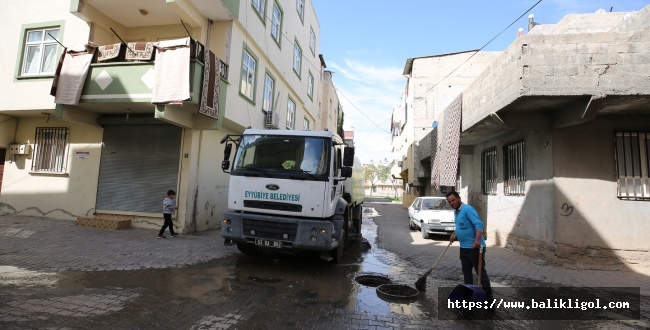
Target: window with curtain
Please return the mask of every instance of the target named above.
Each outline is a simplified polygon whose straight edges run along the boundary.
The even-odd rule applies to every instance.
[[[272,21],[271,34],[273,38],[278,45],[280,45],[281,38],[281,34],[282,20],[283,13],[281,9],[278,4],[279,3],[274,3],[273,10]]]
[[[252,2],[252,6],[261,18],[264,19],[265,13],[266,1],[264,0],[253,0]]]
[[[240,93],[248,98],[248,99],[253,100],[255,79],[256,61],[247,51],[244,50],[242,67],[241,80]]]
[[[309,72],[308,75],[308,94],[309,98],[313,100],[314,88],[314,78],[311,72]]]
[[[287,115],[287,129],[294,129],[296,106],[295,102],[291,99],[288,100]]]
[[[274,85],[274,81],[272,77],[267,73],[265,76],[265,81],[263,98],[263,102],[262,109],[265,111],[269,112],[274,110],[273,107],[273,99]]]
[[[295,40],[294,47],[294,51],[293,68],[295,73],[299,76],[300,76],[301,69],[302,55],[302,49],[299,44],[297,40]]]
[[[35,75],[54,74],[57,66],[57,54],[58,44],[55,39],[59,39],[60,29],[56,28],[50,28],[48,29],[37,29],[27,30],[25,40],[21,74],[24,75]]]

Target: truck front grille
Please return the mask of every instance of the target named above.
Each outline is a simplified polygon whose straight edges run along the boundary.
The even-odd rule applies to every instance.
[[[273,210],[279,211],[298,212],[302,212],[302,205],[296,204],[276,202],[263,201],[249,200],[244,200],[244,206],[249,208],[253,208]]]
[[[296,223],[289,223],[257,220],[244,218],[243,221],[244,236],[278,240],[291,241],[295,241],[298,224]],[[284,238],[286,234],[288,238]]]

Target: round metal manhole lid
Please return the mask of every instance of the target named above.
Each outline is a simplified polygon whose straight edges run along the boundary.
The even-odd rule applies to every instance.
[[[360,275],[355,277],[355,281],[360,284],[363,285],[373,287],[377,287],[384,284],[388,284],[392,282],[391,279],[384,275],[378,274],[362,274]]]
[[[378,286],[376,290],[378,296],[384,300],[401,302],[406,301],[411,301],[416,299],[420,292],[415,288],[411,287],[407,285],[399,284],[383,284]]]

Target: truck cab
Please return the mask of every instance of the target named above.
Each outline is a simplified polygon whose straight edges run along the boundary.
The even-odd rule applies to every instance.
[[[339,136],[330,131],[314,132],[309,131],[248,129],[240,136],[226,136],[221,143],[227,143],[221,170],[230,174],[228,202],[229,211],[225,212],[222,227],[222,234],[227,244],[236,244],[241,251],[249,253],[259,249],[276,249],[280,251],[316,250],[322,252],[325,259],[339,259],[349,234],[356,230],[352,214],[357,209],[360,218],[361,201],[352,201],[351,195],[354,160],[354,149],[345,145]],[[234,158],[230,163],[232,146],[236,147]]]

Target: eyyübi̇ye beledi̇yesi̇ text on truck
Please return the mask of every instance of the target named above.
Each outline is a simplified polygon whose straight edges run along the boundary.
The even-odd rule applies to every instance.
[[[282,252],[319,251],[322,258],[336,262],[341,260],[346,243],[355,238],[361,238],[361,231],[363,192],[363,175],[360,161],[354,157],[354,148],[346,145],[338,134],[330,131],[265,130],[248,128],[240,135],[227,135],[220,143],[226,143],[222,170],[230,175],[228,194],[228,210],[224,215],[221,232],[226,244],[236,244],[239,250],[245,253],[254,253],[264,248]],[[235,154],[231,164],[230,158],[234,145]]]

